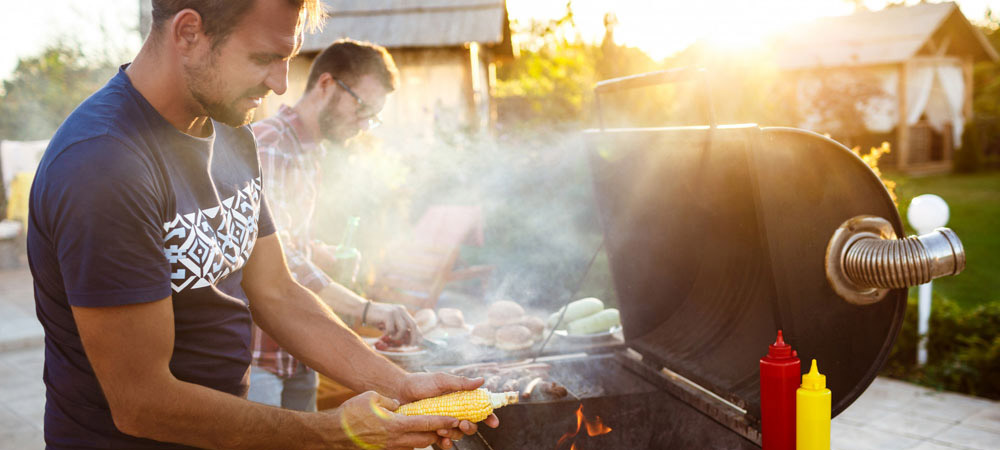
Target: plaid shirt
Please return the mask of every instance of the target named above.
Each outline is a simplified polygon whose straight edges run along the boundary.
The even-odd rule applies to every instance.
[[[283,105],[275,116],[256,123],[252,127],[257,143],[263,175],[263,184],[275,225],[282,242],[288,266],[297,281],[314,292],[319,292],[334,281],[311,261],[311,224],[321,180],[321,159],[326,153],[325,148],[303,125],[297,113],[291,108]],[[295,374],[298,365],[296,360],[258,327],[253,324],[252,345],[252,363],[280,377],[289,377]]]

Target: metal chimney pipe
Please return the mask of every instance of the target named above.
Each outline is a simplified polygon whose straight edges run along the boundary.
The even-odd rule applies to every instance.
[[[933,279],[958,274],[965,268],[965,255],[963,246],[955,233],[947,228],[939,228],[930,233],[917,237],[913,236],[898,240],[889,222],[879,217],[871,216],[857,216],[845,222],[836,230],[827,247],[826,262],[827,277],[831,285],[840,296],[849,302],[861,305],[875,303],[884,298],[889,289],[903,288],[926,283]]]

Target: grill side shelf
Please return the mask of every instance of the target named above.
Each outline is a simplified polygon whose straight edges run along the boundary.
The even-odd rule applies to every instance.
[[[705,390],[662,367],[643,361],[641,355],[634,351],[626,350],[615,354],[616,360],[626,368],[686,403],[720,424],[740,435],[758,446],[762,445],[758,422],[744,410]]]

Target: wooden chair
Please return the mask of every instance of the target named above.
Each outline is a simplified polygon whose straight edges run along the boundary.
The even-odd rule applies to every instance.
[[[377,265],[375,283],[367,297],[373,300],[403,304],[412,309],[433,308],[440,294],[447,285],[456,281],[479,278],[483,292],[493,266],[475,266],[455,269],[462,245],[482,246],[483,242],[483,221],[481,207],[438,205],[428,209],[412,230],[402,239],[389,246],[382,261]],[[335,408],[357,393],[320,374],[320,381],[317,392],[317,406],[319,410]],[[362,336],[377,337],[382,333],[378,330],[367,326],[355,330]]]
[[[478,279],[483,292],[494,267],[482,265],[456,269],[462,245],[482,246],[483,242],[483,216],[480,206],[435,205],[429,208],[407,236],[389,246],[382,261],[377,265],[375,283],[370,295],[373,300],[403,304],[413,309],[433,308],[445,287],[456,281]]]
[[[346,387],[332,380],[319,373],[319,384],[317,390],[317,410],[322,411],[337,408],[346,401],[357,394],[357,393]]]
[[[319,384],[317,388],[317,409],[321,411],[331,409],[338,407],[345,401],[358,394],[358,393],[319,373]],[[361,337],[377,337],[381,336],[382,332],[376,328],[370,327],[362,327],[358,326],[353,328]]]

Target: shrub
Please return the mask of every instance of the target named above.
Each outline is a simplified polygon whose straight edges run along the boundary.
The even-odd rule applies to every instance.
[[[972,120],[965,128],[962,135],[961,147],[955,150],[954,159],[954,171],[961,173],[971,173],[980,169],[983,161],[984,145],[985,133],[989,132],[988,128],[982,121]]]
[[[988,303],[970,310],[963,310],[953,301],[938,297],[934,298],[928,341],[928,363],[923,367],[916,367],[917,331],[917,299],[910,297],[901,332],[882,372],[885,375],[937,388],[1000,400],[1000,314],[1000,302]]]
[[[883,156],[891,151],[889,142],[882,142],[879,147],[871,147],[868,154],[862,154],[859,147],[854,147],[850,150],[861,158],[877,177],[881,180],[894,204],[898,205],[898,198],[895,191],[896,186],[896,182],[888,179],[883,175],[878,166],[880,160]]]

